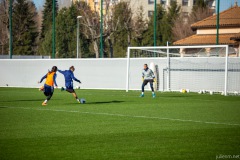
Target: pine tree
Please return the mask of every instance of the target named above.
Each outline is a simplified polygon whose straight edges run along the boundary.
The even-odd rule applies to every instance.
[[[162,20],[161,25],[162,31],[161,29],[162,35],[162,45],[166,45],[167,41],[171,42],[173,38],[173,34],[172,32],[174,25],[175,20],[179,17],[181,8],[177,3],[176,1],[171,1],[170,7],[168,9],[166,14],[165,14],[163,19]]]
[[[113,47],[114,53],[113,51],[114,57],[125,57],[126,55],[126,49],[130,44],[131,40],[132,28],[132,12],[128,2],[120,2],[115,6],[113,10],[113,22],[114,24],[118,24],[117,27],[116,31],[113,34]]]
[[[42,24],[41,31],[40,39],[44,39],[45,36],[49,29],[51,29],[52,24],[52,20],[53,6],[52,8],[53,4],[53,0],[46,0],[45,5],[44,3],[43,18]],[[56,13],[55,17],[57,16],[58,8],[58,2],[59,1],[55,0],[55,13]]]
[[[34,48],[36,44],[36,39],[38,35],[36,23],[34,19],[36,15],[36,7],[34,12],[30,10],[33,9],[29,7],[33,7],[33,3],[29,2],[26,0],[16,0],[13,7],[13,54],[20,55],[33,55],[34,53]]]
[[[147,30],[144,33],[143,46],[153,46],[154,44],[154,15],[151,16],[149,21]],[[163,34],[162,31],[162,20],[164,17],[166,13],[166,12],[162,6],[161,5],[157,5],[157,45],[161,45],[162,43]]]
[[[81,14],[79,13],[78,12],[77,7],[75,4],[67,8],[62,8],[59,12],[56,21],[56,25],[58,26],[58,30],[56,30],[56,42],[57,56],[60,58],[76,58],[77,52],[77,42],[76,44],[77,36],[77,16]],[[80,22],[80,38],[79,36],[80,41],[80,45],[79,49],[81,50],[81,57],[85,58],[90,57],[89,54],[89,44],[85,37],[82,33],[82,26]]]
[[[53,11],[53,7],[52,0],[46,0],[45,5],[44,3],[43,17],[41,29],[40,38],[38,53],[41,54],[46,55],[50,55],[52,52],[52,38],[51,40],[52,32],[52,20],[53,16],[52,15]],[[55,12],[55,17],[57,16],[58,10],[58,2],[59,1],[55,0],[55,7],[56,5]]]
[[[142,46],[143,44],[144,35],[142,34],[146,31],[147,27],[147,23],[145,19],[144,18],[144,13],[143,6],[140,6],[138,9],[137,14],[134,20],[134,33],[133,35],[134,39],[133,43],[136,44],[133,46]]]

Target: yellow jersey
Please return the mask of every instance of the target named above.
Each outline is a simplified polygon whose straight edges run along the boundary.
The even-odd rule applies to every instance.
[[[48,73],[47,75],[45,84],[49,86],[54,86],[54,74],[55,76],[56,72],[50,72],[52,73]]]

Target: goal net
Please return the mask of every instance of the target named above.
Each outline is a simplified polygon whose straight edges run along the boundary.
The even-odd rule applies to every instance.
[[[159,91],[180,91],[184,90],[192,92],[215,93],[220,93],[225,95],[230,94],[240,94],[240,58],[238,56],[239,51],[226,45],[208,45],[206,46],[180,46],[158,47],[128,47],[127,66],[127,70],[126,91],[131,90],[140,90],[141,86],[141,71],[143,67],[143,64],[149,64],[155,72],[157,78],[157,82],[155,88]]]

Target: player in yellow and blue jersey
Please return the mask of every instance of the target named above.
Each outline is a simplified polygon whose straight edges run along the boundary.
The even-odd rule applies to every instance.
[[[46,75],[41,78],[40,82],[37,83],[41,83],[44,79],[46,79],[43,90],[44,94],[47,98],[46,99],[42,104],[44,106],[46,106],[48,101],[50,100],[53,95],[54,89],[54,83],[56,87],[58,87],[56,81],[56,77],[57,77],[56,73],[58,69],[57,68],[56,66],[53,66],[51,70],[52,71],[49,71]]]

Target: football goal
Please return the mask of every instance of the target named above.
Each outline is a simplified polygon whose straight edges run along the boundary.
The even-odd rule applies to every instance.
[[[177,46],[155,47],[128,47],[127,54],[127,60],[126,91],[133,90],[139,90],[141,85],[141,71],[144,63],[151,65],[157,77],[156,90],[161,91],[177,91],[186,90],[191,92],[208,93],[219,93],[224,95],[233,94],[240,94],[240,58],[236,56],[240,53],[227,45],[207,45],[205,46]]]

